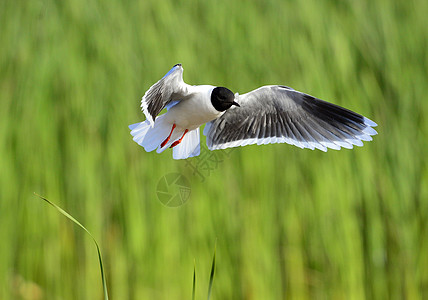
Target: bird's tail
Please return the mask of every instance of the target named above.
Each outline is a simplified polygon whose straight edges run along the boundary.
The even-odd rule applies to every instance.
[[[156,150],[160,153],[169,148],[173,142],[179,139],[183,136],[185,129],[177,127],[174,129],[168,142],[162,148],[161,146],[162,142],[166,140],[171,131],[172,126],[169,122],[165,122],[164,115],[162,115],[157,117],[153,127],[150,124],[147,120],[143,122],[130,125],[129,126],[134,141],[141,146],[148,152]],[[179,144],[173,148],[173,159],[183,159],[199,155],[200,151],[200,144],[199,129],[195,129],[187,133]]]
[[[173,148],[173,158],[176,159],[185,159],[191,157],[198,156],[200,153],[200,137],[199,128],[196,129],[188,132],[183,139],[182,142]]]

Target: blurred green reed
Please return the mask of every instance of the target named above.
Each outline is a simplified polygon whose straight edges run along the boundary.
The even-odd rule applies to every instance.
[[[0,299],[101,299],[103,295],[93,245],[75,226],[35,199],[33,191],[53,200],[86,226],[101,245],[110,299],[191,299],[192,264],[198,266],[198,274],[210,274],[212,251],[217,238],[216,272],[211,299],[377,299],[394,298],[423,299],[428,297],[428,181],[427,162],[428,104],[426,100],[428,55],[428,1],[313,1],[152,1],[55,1],[51,0],[19,1],[4,0],[0,7]],[[185,82],[192,84],[210,84],[226,86],[241,94],[266,84],[283,84],[356,111],[377,122],[379,135],[361,148],[327,152],[304,150],[288,145],[250,146],[237,149],[210,166],[212,170],[199,169],[204,175],[204,180],[184,161],[173,161],[171,151],[161,154],[147,153],[133,141],[126,126],[145,119],[138,104],[144,92],[176,63],[183,63]],[[189,179],[191,198],[180,208],[167,208],[157,200],[156,187],[162,175],[179,172]],[[200,277],[194,298],[205,299],[209,282]]]

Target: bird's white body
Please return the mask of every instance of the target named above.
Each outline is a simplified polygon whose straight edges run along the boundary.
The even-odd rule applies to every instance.
[[[142,100],[142,108],[147,117],[146,121],[130,125],[131,133],[134,137],[134,141],[145,148],[149,152],[155,150],[160,153],[172,146],[174,159],[182,159],[199,155],[200,151],[200,144],[199,127],[204,124],[213,120],[221,116],[224,112],[217,111],[213,106],[211,102],[211,94],[215,86],[209,85],[201,85],[195,86],[184,83],[181,76],[182,68],[179,64],[147,91]],[[164,97],[168,94],[170,98],[179,97],[177,101],[171,101],[164,105],[167,109],[166,113],[158,116],[155,121],[148,111],[153,108],[147,104],[148,99],[158,96],[157,95]],[[166,86],[165,81],[171,82]]]
[[[165,115],[165,122],[171,126],[176,123],[177,129],[187,130],[191,131],[198,128],[202,125],[215,119],[221,116],[225,112],[220,112],[215,109],[211,103],[211,93],[215,86],[207,85],[200,85],[198,86],[187,86],[188,91],[188,95],[187,97],[170,108]]]

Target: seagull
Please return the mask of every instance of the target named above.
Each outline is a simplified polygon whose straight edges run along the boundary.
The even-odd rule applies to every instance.
[[[267,85],[241,95],[224,87],[208,85],[188,85],[183,80],[183,69],[181,64],[176,64],[165,76],[149,88],[142,98],[141,107],[147,120],[129,126],[133,140],[148,152],[156,150],[159,154],[169,148],[173,148],[173,159],[184,159],[200,155],[200,126],[205,125],[203,132],[209,150],[215,150],[255,144],[287,143],[301,148],[318,149],[325,152],[328,148],[338,150],[342,148],[352,149],[354,145],[363,147],[363,141],[370,141],[377,132],[372,128],[378,125],[364,116],[342,107],[316,98],[283,85]],[[164,108],[168,109],[166,113],[159,115]]]

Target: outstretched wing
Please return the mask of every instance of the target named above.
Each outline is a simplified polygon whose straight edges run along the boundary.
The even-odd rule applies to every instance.
[[[378,133],[372,128],[378,125],[361,115],[341,107],[313,97],[284,86],[265,86],[240,96],[237,100],[241,107],[232,107],[217,119],[207,123],[204,133],[207,137],[207,146],[211,150],[255,144],[286,143],[302,148],[319,149],[326,152],[328,147],[337,150],[342,147],[350,149],[355,145],[362,146],[364,141],[372,141],[371,136]]]
[[[181,64],[176,64],[165,76],[152,86],[149,89],[142,98],[141,107],[145,115],[151,126],[153,126],[157,115],[169,104],[174,101],[179,101],[184,99],[188,94],[188,85],[184,83],[182,75],[183,75],[183,69]]]

